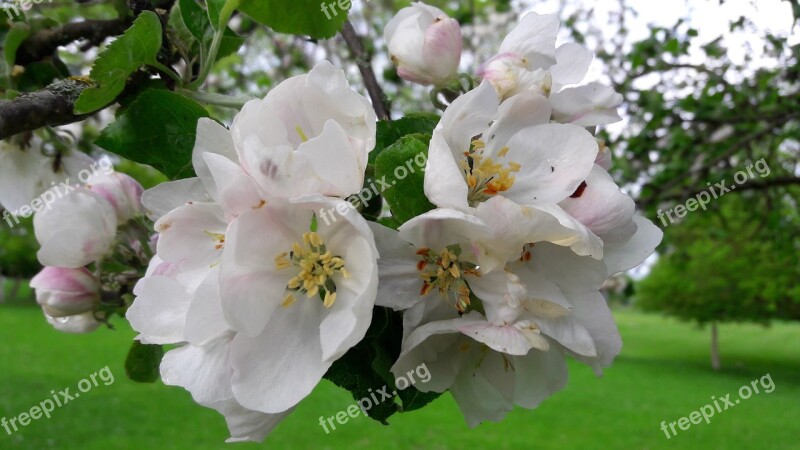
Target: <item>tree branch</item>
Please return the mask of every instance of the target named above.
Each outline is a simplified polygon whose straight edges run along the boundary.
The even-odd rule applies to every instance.
[[[72,79],[56,81],[42,90],[30,93],[25,93],[12,100],[0,100],[0,139],[24,132],[47,126],[57,126],[77,122],[87,117],[73,114],[74,105],[81,93],[88,85],[84,82]]]
[[[379,120],[389,120],[391,117],[389,109],[382,89],[371,66],[371,56],[365,49],[361,38],[355,30],[351,22],[349,20],[345,22],[344,27],[341,33],[351,52],[356,61],[368,92],[372,101],[373,107]]]
[[[17,51],[16,64],[24,65],[50,57],[60,47],[79,40],[88,40],[90,45],[98,45],[109,36],[114,36],[123,33],[129,24],[129,19],[115,19],[111,20],[88,20],[80,22],[69,23],[50,29],[43,29],[24,41]]]

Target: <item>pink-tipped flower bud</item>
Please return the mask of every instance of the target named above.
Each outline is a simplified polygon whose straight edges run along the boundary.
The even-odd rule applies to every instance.
[[[98,281],[89,271],[84,268],[77,269],[53,267],[46,267],[31,280],[30,286],[35,290],[37,302],[41,305],[47,315],[56,318],[77,315],[93,311],[100,298],[100,289]]]
[[[102,324],[95,316],[96,313],[91,311],[81,314],[63,317],[52,317],[45,313],[46,320],[57,330],[61,332],[73,334],[84,334],[93,332]]]
[[[387,44],[390,56],[397,69],[399,76],[408,81],[424,85],[445,86],[457,77],[463,44],[460,26],[456,20],[449,17],[440,9],[418,2],[409,7],[402,9],[387,25],[384,32],[384,38]]]
[[[136,180],[125,174],[113,172],[112,173],[98,174],[90,177],[87,183],[87,188],[109,202],[115,210],[119,223],[122,224],[135,217],[143,214],[143,208],[141,200],[144,189]]]

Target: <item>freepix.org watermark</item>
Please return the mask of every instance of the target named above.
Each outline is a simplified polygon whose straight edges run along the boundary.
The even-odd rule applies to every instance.
[[[363,398],[350,406],[345,410],[340,411],[334,415],[329,417],[320,416],[319,420],[319,424],[327,434],[336,429],[335,421],[340,425],[344,425],[352,418],[357,418],[360,413],[369,416],[368,411],[374,407],[386,401],[390,401],[397,395],[398,391],[404,390],[418,382],[425,383],[431,380],[431,375],[425,363],[423,363],[415,369],[408,371],[405,376],[398,376],[395,380],[395,385],[397,390],[388,392],[389,387],[385,385],[381,388],[373,392],[371,388],[368,391],[370,395]]]
[[[675,421],[670,422],[662,421],[660,427],[668,439],[677,435],[678,431],[676,427],[684,431],[688,430],[692,425],[700,424],[704,421],[709,424],[713,416],[734,407],[752,396],[760,393],[759,386],[762,388],[764,393],[772,393],[775,389],[775,385],[769,373],[758,379],[751,381],[749,385],[743,385],[738,391],[739,398],[731,399],[732,394],[728,394],[719,398],[711,397],[712,402],[702,406],[697,410],[693,411],[686,417],[681,417]]]
[[[385,175],[378,179],[370,179],[365,187],[356,194],[350,196],[347,200],[352,206],[352,208],[345,203],[341,203],[334,208],[324,209],[319,209],[319,217],[324,221],[327,226],[338,221],[336,214],[343,216],[355,209],[368,206],[369,201],[396,185],[398,181],[402,181],[410,175],[416,173],[417,169],[423,170],[427,162],[427,155],[423,153],[418,153],[414,158],[406,161],[404,165],[397,166],[393,172],[394,180],[389,181]]]
[[[5,430],[8,435],[18,431],[20,427],[28,426],[33,421],[45,417],[49,419],[57,407],[61,407],[79,398],[82,393],[86,393],[99,386],[101,380],[105,386],[113,385],[115,378],[108,366],[107,366],[79,381],[77,385],[77,392],[71,392],[71,388],[66,388],[57,392],[54,390],[49,391],[52,397],[42,401],[37,405],[31,407],[29,411],[22,412],[16,416],[9,418],[3,416],[0,420],[0,424]]]
[[[13,2],[6,2],[0,3],[0,9],[4,10],[10,19],[14,19],[22,14],[22,11],[26,11],[30,10],[33,6],[33,4],[38,4],[46,2],[48,3],[52,3],[52,0],[17,0]]]
[[[330,20],[335,17],[337,17],[340,12],[346,15],[354,0],[336,0],[328,2],[329,1],[325,0],[321,2],[321,10],[326,16],[328,20]],[[366,0],[364,1],[368,2],[371,0]]]
[[[661,221],[664,227],[675,222],[676,218],[680,219],[686,216],[687,212],[691,212],[696,211],[699,207],[705,210],[708,203],[736,189],[737,185],[742,185],[749,179],[755,178],[756,173],[762,178],[766,177],[772,172],[766,161],[763,157],[755,163],[745,167],[745,170],[739,171],[734,175],[734,184],[729,187],[726,186],[727,180],[712,184],[711,182],[706,183],[709,189],[700,193],[686,201],[685,204],[678,205],[665,211],[661,209],[657,210],[657,215]],[[670,219],[668,224],[666,219]],[[675,216],[673,219],[673,212]]]
[[[78,188],[81,184],[70,184],[70,179],[67,178],[59,184],[51,181],[51,188],[46,191],[38,197],[32,200],[29,205],[25,205],[13,212],[6,210],[3,213],[3,218],[10,228],[12,228],[20,223],[19,217],[27,218],[38,212],[49,209],[55,201],[64,197],[71,192]],[[88,169],[83,169],[78,173],[78,177],[81,183],[86,184],[91,177],[97,175],[107,175],[114,172],[112,163],[109,158],[105,157],[92,163]]]

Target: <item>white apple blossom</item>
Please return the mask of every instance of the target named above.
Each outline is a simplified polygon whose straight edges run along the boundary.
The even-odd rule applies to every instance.
[[[377,252],[372,233],[363,217],[352,211],[331,224],[316,221],[315,213],[320,210],[334,208],[345,201],[315,196],[287,203],[273,202],[262,208],[242,214],[230,227],[221,266],[221,292],[225,317],[237,334],[232,341],[231,360],[234,367],[233,391],[243,406],[268,413],[279,413],[291,408],[311,392],[333,362],[363,338],[371,321],[378,283]]]
[[[136,300],[125,315],[139,334],[138,339],[144,343],[177,344],[182,345],[166,353],[161,364],[161,376],[165,384],[183,387],[189,391],[197,403],[214,409],[225,416],[231,435],[230,441],[261,441],[290,411],[279,414],[267,414],[245,408],[234,397],[231,382],[233,371],[230,361],[231,340],[235,335],[224,319],[219,291],[219,270],[179,272],[176,265],[164,262],[156,256],[151,263],[146,277],[139,282],[135,288]]]
[[[126,315],[143,343],[184,344],[166,355],[161,366],[163,382],[187,388],[199,404],[216,409],[226,417],[233,440],[260,440],[316,386],[332,363],[363,338],[370,323],[377,289],[377,252],[368,223],[341,198],[361,189],[368,154],[375,144],[375,118],[366,100],[348,88],[342,72],[325,62],[317,66],[310,75],[293,78],[275,88],[263,101],[248,102],[230,130],[210,120],[199,120],[193,162],[198,178],[167,183],[143,194],[144,205],[158,232],[157,254],[146,275],[135,287],[136,298]],[[315,220],[317,212],[340,209],[351,211],[329,223]]]
[[[565,359],[567,355],[592,366],[599,376],[621,350],[621,339],[608,306],[599,289],[610,274],[636,265],[649,255],[661,239],[661,231],[647,220],[636,218],[637,233],[624,244],[610,245],[606,256],[611,263],[579,255],[563,247],[545,242],[523,246],[520,259],[507,263],[506,273],[523,287],[512,296],[477,296],[481,306],[460,317],[444,302],[433,299],[415,304],[405,311],[402,353],[392,369],[395,376],[401,376],[410,369],[424,363],[432,374],[431,381],[416,387],[425,392],[451,392],[471,427],[485,421],[499,421],[516,405],[534,409],[546,398],[566,385],[567,375]],[[400,270],[382,269],[382,276],[398,277]]]
[[[441,9],[418,2],[399,11],[386,26],[384,32],[384,39],[387,44],[390,57],[397,69],[398,75],[405,80],[422,85],[444,86],[457,78],[463,43],[459,22],[447,16]]]
[[[351,89],[342,70],[335,67],[327,60],[315,65],[309,74],[294,77],[279,84],[262,100],[249,101],[237,116],[231,128],[233,145],[245,172],[254,179],[261,190],[271,197],[291,198],[316,193],[336,197],[346,197],[359,191],[363,184],[368,155],[375,145],[376,117],[368,100]]]
[[[559,222],[561,226],[571,228],[580,239],[562,243],[583,255],[602,256],[602,241],[557,205],[576,191],[590,174],[598,153],[598,143],[591,134],[581,127],[568,124],[549,124],[550,110],[547,100],[538,94],[527,92],[518,95],[499,105],[491,85],[485,82],[476,89],[458,98],[448,107],[433,134],[426,168],[424,185],[426,196],[437,206],[475,213],[477,207],[489,199],[501,197],[510,200],[525,212],[525,216],[550,216]]]
[[[478,76],[490,82],[501,99],[505,100],[524,92],[532,92],[548,97],[552,110],[552,119],[561,123],[571,123],[587,127],[612,123],[620,120],[617,109],[624,99],[614,89],[597,82],[574,86],[583,81],[587,74],[593,57],[590,51],[575,43],[567,43],[556,48],[555,44],[559,23],[556,15],[541,15],[529,12],[504,40],[497,55],[485,63],[478,71]]]

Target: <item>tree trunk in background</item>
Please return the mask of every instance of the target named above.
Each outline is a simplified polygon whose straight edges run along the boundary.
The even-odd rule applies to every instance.
[[[712,322],[711,327],[711,365],[713,370],[718,371],[721,365],[720,362],[719,350],[718,341],[718,328],[716,322]]]

